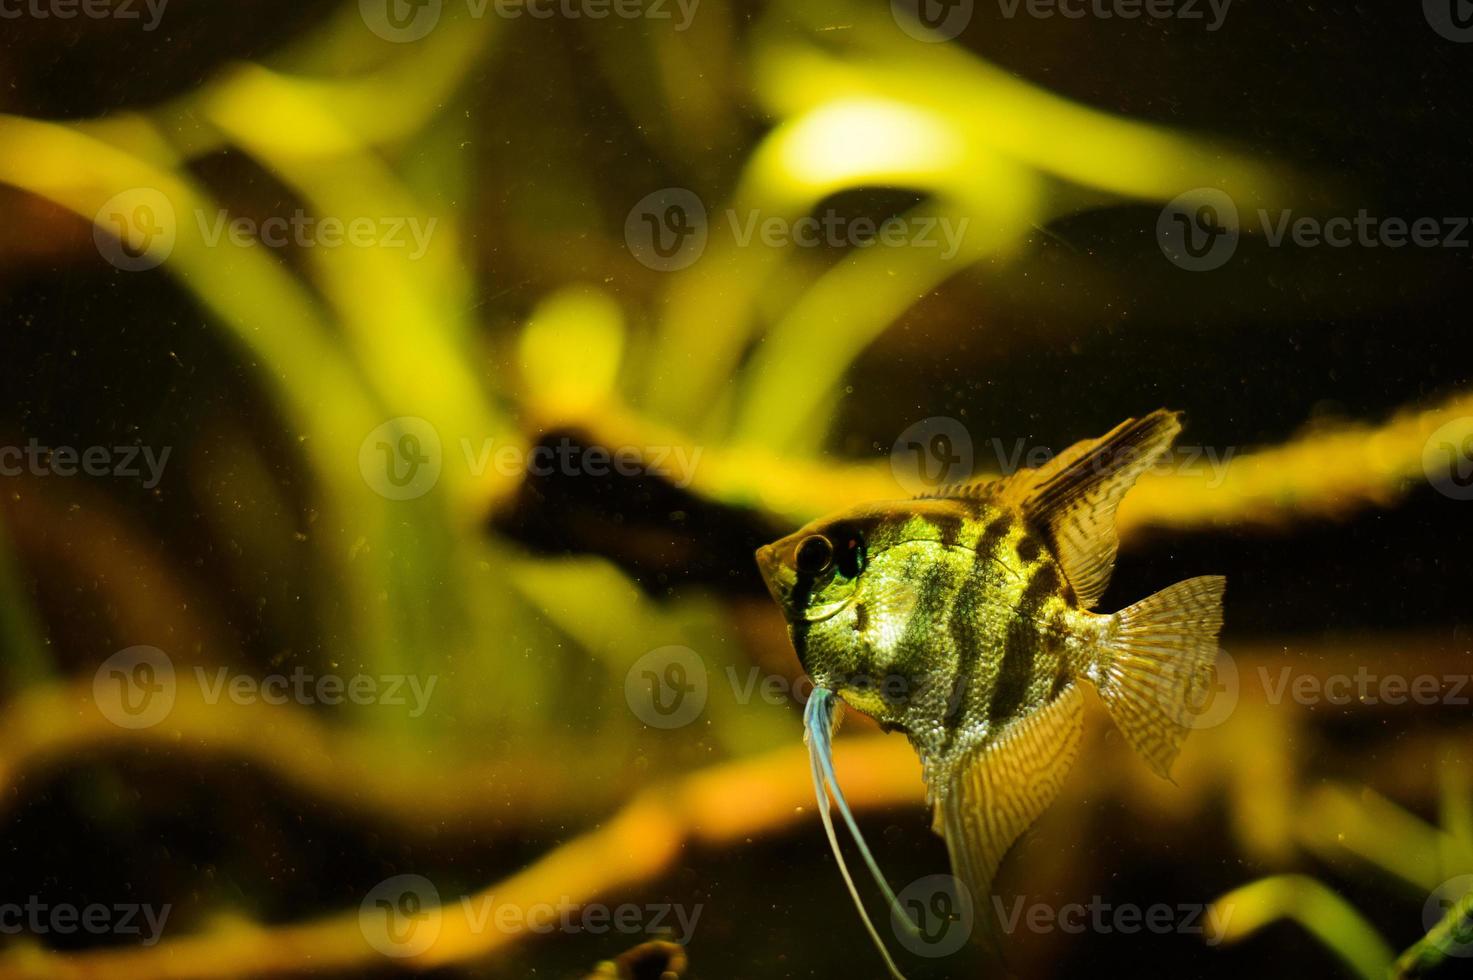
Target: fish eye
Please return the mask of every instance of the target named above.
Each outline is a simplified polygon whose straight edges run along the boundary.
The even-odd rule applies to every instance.
[[[825,571],[829,566],[833,557],[833,547],[829,539],[821,535],[810,535],[800,542],[795,552],[794,562],[798,571],[806,574],[815,575]]]
[[[846,578],[853,579],[861,573],[865,567],[867,555],[866,543],[862,534],[856,530],[847,533],[840,537],[840,543],[835,552],[835,558],[839,573]]]

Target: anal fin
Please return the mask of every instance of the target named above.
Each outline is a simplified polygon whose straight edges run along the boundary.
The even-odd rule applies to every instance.
[[[990,922],[990,889],[997,869],[1010,847],[1056,797],[1078,752],[1082,733],[1083,699],[1077,684],[1070,683],[1051,703],[1012,723],[997,739],[977,747],[951,778],[938,817],[950,855],[953,872],[967,888],[979,921]],[[983,942],[995,942],[994,930],[983,929]]]

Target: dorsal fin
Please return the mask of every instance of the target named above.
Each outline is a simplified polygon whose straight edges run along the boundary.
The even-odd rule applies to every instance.
[[[1078,442],[1037,469],[1024,470],[1007,477],[948,488],[933,496],[995,501],[1015,505],[1034,527],[1046,534],[1082,608],[1093,608],[1107,587],[1118,547],[1114,516],[1120,500],[1140,476],[1168,450],[1181,428],[1179,413],[1159,409],[1140,419],[1129,419],[1101,438]]]

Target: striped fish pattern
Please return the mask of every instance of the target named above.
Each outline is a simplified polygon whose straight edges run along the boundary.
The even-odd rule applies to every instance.
[[[986,898],[997,867],[1010,845],[1055,797],[1078,749],[1083,713],[1079,681],[1093,683],[1124,735],[1155,771],[1166,777],[1190,724],[1192,706],[1213,679],[1224,582],[1219,576],[1186,580],[1114,615],[1092,611],[1109,581],[1117,546],[1114,509],[1136,479],[1169,449],[1181,427],[1177,414],[1161,410],[1067,449],[1044,466],[996,480],[952,488],[933,497],[867,505],[818,521],[757,551],[758,566],[786,618],[796,654],[817,687],[910,739],[922,762],[937,831],[945,838],[956,874],[978,902]],[[828,788],[843,810],[842,795],[831,780]]]
[[[982,737],[1059,695],[1071,676],[1065,657],[1080,647],[1068,641],[1081,624],[1071,623],[1072,591],[1046,546],[1015,514],[985,500],[919,500],[899,513],[887,508],[857,512],[832,528],[833,540],[862,539],[869,555],[887,555],[896,568],[883,568],[877,557],[866,573],[874,577],[848,607],[823,620],[797,619],[790,632],[801,663],[809,669],[810,649],[821,648],[814,666],[834,681],[845,700],[893,729],[907,732],[935,763],[971,747]],[[795,571],[793,601],[806,603],[822,573]],[[823,653],[838,644],[850,647],[835,657]]]

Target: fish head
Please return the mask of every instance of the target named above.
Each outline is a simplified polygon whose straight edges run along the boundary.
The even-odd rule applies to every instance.
[[[868,537],[864,528],[839,517],[810,523],[792,534],[757,549],[756,560],[769,591],[790,624],[822,622],[837,614],[856,598],[868,558]]]
[[[929,513],[941,505],[920,500],[863,505],[812,522],[797,531],[757,550],[756,560],[767,587],[785,617],[798,659],[816,685],[838,693],[847,704],[885,723],[904,728],[911,722],[906,707],[934,672],[924,658],[929,654],[922,644],[908,642],[927,569],[947,553]]]

